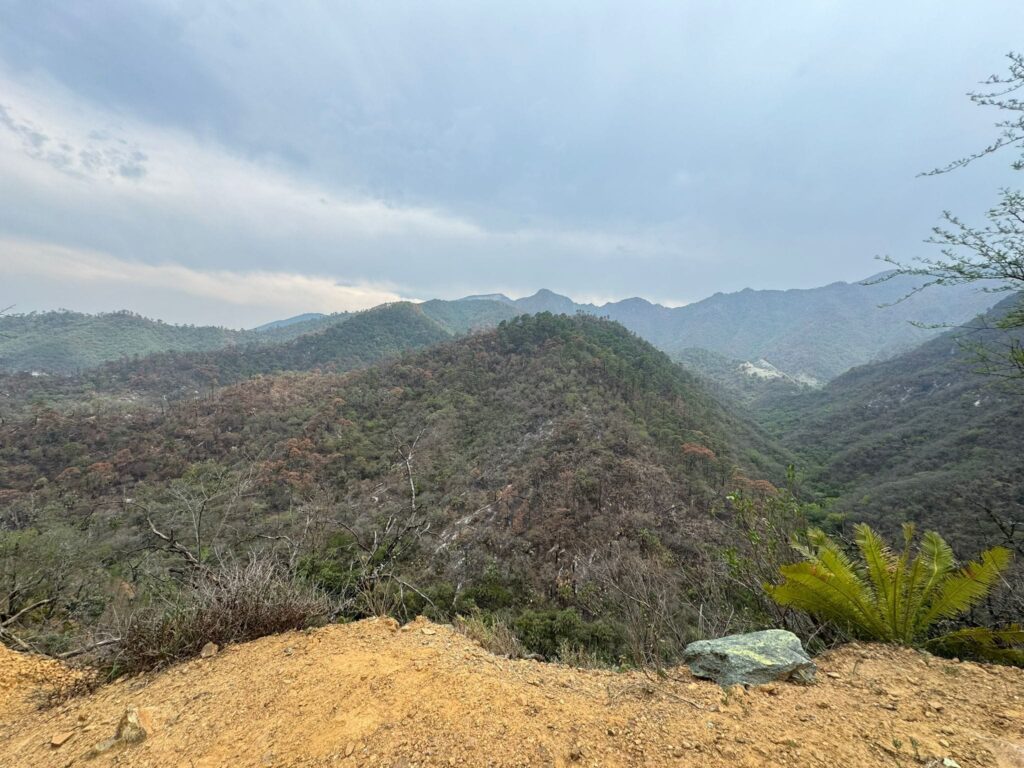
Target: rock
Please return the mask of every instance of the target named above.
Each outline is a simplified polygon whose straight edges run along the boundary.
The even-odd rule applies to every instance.
[[[684,651],[684,658],[695,676],[713,680],[723,687],[735,685],[760,685],[776,681],[790,680],[802,683],[814,682],[816,666],[803,649],[799,638],[786,630],[767,630],[690,643]]]
[[[209,658],[214,656],[219,652],[219,647],[216,643],[208,642],[202,647],[200,654],[200,658]]]
[[[117,739],[110,738],[94,746],[87,751],[85,755],[86,760],[92,759],[112,750],[120,743]]]
[[[135,744],[144,740],[155,730],[153,724],[152,717],[148,710],[133,707],[126,710],[119,723],[115,735],[115,740],[128,744]]]
[[[50,741],[50,746],[53,748],[58,748],[62,746],[74,735],[74,731],[67,731],[59,733],[53,735]]]

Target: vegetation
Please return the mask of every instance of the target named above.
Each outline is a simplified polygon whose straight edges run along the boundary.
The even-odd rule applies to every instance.
[[[729,516],[727,495],[739,487],[770,494],[785,462],[767,440],[718,404],[694,377],[619,325],[595,318],[540,315],[506,321],[494,332],[476,334],[352,373],[310,372],[263,376],[166,403],[158,397],[91,401],[73,391],[82,379],[16,393],[0,432],[4,524],[2,562],[19,585],[12,602],[21,607],[43,598],[47,607],[19,614],[10,629],[27,644],[60,654],[125,634],[115,617],[142,610],[149,627],[165,614],[168,580],[187,595],[195,572],[258,550],[290,575],[326,593],[342,617],[390,613],[404,619],[423,613],[445,621],[460,615],[511,628],[528,653],[605,659],[671,656],[706,623],[731,614],[713,583],[727,578],[713,548],[726,531],[715,515]],[[291,342],[320,362],[362,343],[368,355],[398,347],[422,328],[422,343],[451,338],[410,304],[353,317],[326,332]],[[131,368],[155,393],[178,391],[176,359],[157,355]],[[646,637],[625,592],[638,596],[656,594],[666,607],[655,638]],[[112,368],[85,376],[104,392]],[[636,571],[660,575],[648,585],[625,581]],[[687,589],[675,584],[678,565],[685,564]],[[346,351],[346,365],[361,358]]]
[[[333,315],[263,331],[240,331],[217,327],[168,324],[125,311],[92,315],[67,311],[0,315],[0,371],[69,375],[97,367],[105,363],[165,352],[207,352],[251,344],[280,343],[342,322],[347,315]]]
[[[955,619],[988,595],[1010,563],[1011,551],[999,546],[984,551],[979,559],[956,570],[954,552],[936,532],[928,532],[921,538],[916,556],[913,551],[915,527],[911,524],[904,525],[902,552],[892,552],[876,532],[864,523],[855,527],[860,562],[855,564],[838,544],[817,528],[807,532],[807,544],[795,544],[804,560],[780,567],[783,583],[764,587],[778,604],[796,608],[829,622],[857,638],[914,646],[923,644],[939,621]],[[942,648],[955,642],[976,657],[1003,659],[1024,652],[1024,648],[1004,650],[1003,645],[1021,634],[1016,626],[1004,632],[979,632],[973,628],[929,640],[933,647]]]
[[[954,330],[890,360],[853,369],[817,391],[805,391],[794,396],[766,397],[757,402],[757,417],[773,435],[796,455],[804,492],[829,501],[832,511],[851,521],[868,522],[891,537],[905,519],[943,532],[957,550],[970,551],[996,541],[1012,546],[999,528],[999,521],[1017,519],[1024,496],[1024,481],[1019,470],[1024,448],[1024,417],[1019,390],[1010,382],[997,381],[976,372],[972,353],[957,341],[965,334],[983,346],[1003,335],[991,328],[1017,299],[1009,296],[987,315],[962,330]]]
[[[925,278],[924,287],[982,283],[990,291],[1021,291],[1024,287],[1024,191],[1002,189],[999,203],[986,213],[987,224],[980,227],[971,225],[949,211],[943,213],[944,224],[934,228],[930,242],[939,246],[942,255],[937,258],[919,258],[907,264],[890,258],[884,259],[897,267],[895,274]],[[1024,87],[1024,54],[1011,53],[1007,55],[1008,71],[1003,75],[992,75],[985,83],[986,89],[967,94],[977,106],[996,108],[1002,118],[996,124],[999,134],[989,146],[925,175],[942,174],[965,166],[985,156],[1007,149],[1020,152],[1010,166],[1016,170],[1024,170],[1024,103],[1013,95]],[[1002,339],[971,345],[984,370],[989,374],[1013,378],[1024,378],[1024,349],[1019,334],[1009,333]],[[1024,302],[1018,302],[995,323],[993,328],[1009,332],[1024,328]]]
[[[454,621],[503,653],[557,658],[570,663],[664,665],[693,638],[783,625],[819,642],[831,638],[800,612],[783,610],[759,587],[795,558],[787,543],[811,524],[841,531],[845,519],[826,501],[810,503],[818,479],[786,469],[794,455],[748,421],[742,408],[725,407],[697,377],[618,324],[590,316],[518,315],[490,331],[472,332],[472,317],[493,318],[487,301],[469,313],[402,303],[365,312],[288,342],[199,353],[165,353],[107,365],[75,377],[6,376],[0,434],[0,634],[6,644],[62,655],[100,654],[108,671],[140,670],[195,654],[207,641],[230,642],[287,626],[376,615]],[[986,603],[983,626],[995,627],[998,618]],[[452,338],[455,324],[470,334]]]

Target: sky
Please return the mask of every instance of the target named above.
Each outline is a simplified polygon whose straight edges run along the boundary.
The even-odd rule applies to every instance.
[[[877,254],[906,259],[937,254],[924,240],[944,209],[977,220],[1015,175],[998,155],[938,178],[917,175],[987,144],[998,116],[970,104],[963,94],[989,75],[1004,70],[1004,54],[1024,47],[1024,4],[1017,0],[953,3],[875,0],[536,2],[159,0],[0,0],[0,304],[21,312],[60,308],[95,312],[124,308],[169,321],[245,327],[303,312],[357,310],[388,301],[499,292],[518,297],[545,288],[596,303],[636,296],[676,306],[725,290],[812,287],[880,272]]]

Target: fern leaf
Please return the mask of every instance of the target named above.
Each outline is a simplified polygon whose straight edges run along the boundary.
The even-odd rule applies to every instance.
[[[858,630],[859,635],[874,636],[885,632],[870,591],[854,569],[852,562],[832,541],[819,531],[810,531],[807,539],[818,546],[811,560],[781,567],[780,572],[786,580],[780,585],[766,587],[770,595],[780,604],[794,607]]]
[[[1016,624],[1002,629],[975,627],[958,630],[928,641],[924,646],[929,650],[940,655],[963,658],[972,658],[978,660],[1024,666],[1024,627]]]
[[[897,623],[897,613],[899,601],[898,584],[894,576],[898,568],[898,561],[879,536],[866,523],[855,526],[856,542],[866,566],[866,571],[874,590],[876,609],[890,630],[886,639],[892,639]]]
[[[945,618],[952,618],[970,608],[986,595],[1009,564],[1011,556],[1010,551],[1003,547],[996,547],[983,552],[980,562],[974,561],[967,564],[958,574],[948,577],[942,584],[935,599],[917,621],[916,626],[918,632],[923,632],[936,621]]]
[[[924,534],[916,557],[907,579],[905,600],[899,630],[904,642],[911,642],[920,630],[918,623],[923,607],[931,601],[934,592],[953,569],[955,562],[952,549],[940,535],[932,530]]]

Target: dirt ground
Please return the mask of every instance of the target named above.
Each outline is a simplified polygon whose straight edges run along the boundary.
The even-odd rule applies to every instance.
[[[233,647],[155,675],[123,681],[44,712],[37,709],[38,690],[65,673],[57,663],[0,650],[0,766],[11,768],[54,766],[188,766],[198,768],[230,766],[728,766],[943,766],[1016,768],[1024,765],[1024,670],[942,660],[912,651],[872,645],[850,645],[819,658],[819,683],[808,687],[786,684],[726,692],[711,682],[694,680],[684,668],[662,681],[636,672],[586,671],[528,661],[511,661],[492,656],[451,629],[420,620],[400,629],[387,620],[368,621],[276,636]],[[128,707],[139,707],[150,734],[138,744],[119,744],[89,759],[89,749],[111,737]]]

